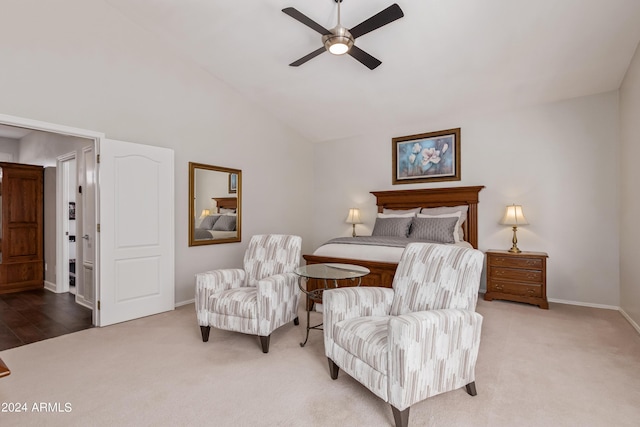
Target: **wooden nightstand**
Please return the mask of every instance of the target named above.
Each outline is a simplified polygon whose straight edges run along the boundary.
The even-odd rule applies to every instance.
[[[489,301],[496,299],[527,303],[537,305],[541,308],[548,309],[548,303],[546,295],[546,260],[549,256],[543,252],[530,252],[512,253],[505,250],[490,250],[486,252],[487,270],[487,291],[483,299]]]

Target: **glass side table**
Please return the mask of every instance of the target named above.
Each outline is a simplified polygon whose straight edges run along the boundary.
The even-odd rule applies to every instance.
[[[321,301],[323,290],[339,287],[339,280],[349,279],[357,282],[355,286],[360,286],[361,282],[361,278],[370,273],[369,269],[358,265],[335,263],[319,263],[299,267],[294,271],[299,277],[299,287],[306,295],[307,324],[306,329],[306,336],[304,342],[300,343],[301,348],[305,346],[309,337],[309,332],[311,329],[322,330],[322,323],[312,326],[310,324],[311,301],[316,302]],[[308,291],[302,284],[303,279],[318,279],[324,281],[324,287]]]

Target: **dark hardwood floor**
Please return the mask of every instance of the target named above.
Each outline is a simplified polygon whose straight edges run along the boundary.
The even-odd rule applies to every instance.
[[[45,290],[39,290],[29,291],[0,295],[0,351],[46,339],[75,332],[93,327],[92,322],[92,311],[76,303],[74,295],[68,293],[58,294]]]

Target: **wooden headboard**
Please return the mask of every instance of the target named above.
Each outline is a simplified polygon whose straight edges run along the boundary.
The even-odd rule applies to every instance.
[[[215,200],[217,205],[218,211],[222,208],[229,209],[237,209],[237,198],[235,197],[225,197],[223,198],[213,198],[213,200]]]
[[[418,207],[425,208],[466,205],[468,206],[467,220],[463,225],[464,237],[474,248],[478,249],[478,211],[479,193],[485,186],[471,186],[469,187],[458,187],[408,190],[377,191],[371,192],[377,199],[378,212],[382,212],[385,209],[409,209]]]

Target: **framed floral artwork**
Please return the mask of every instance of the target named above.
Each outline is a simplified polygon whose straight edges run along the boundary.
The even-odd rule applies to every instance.
[[[392,138],[393,177],[392,181],[393,185],[443,181],[457,181],[461,180],[460,139],[460,128],[452,129],[415,135]]]

